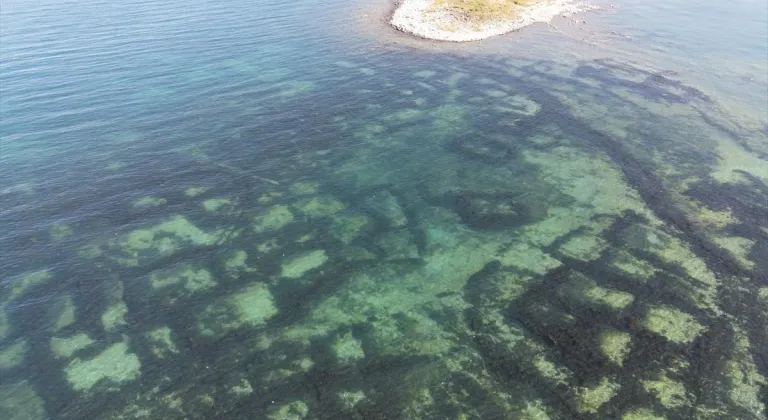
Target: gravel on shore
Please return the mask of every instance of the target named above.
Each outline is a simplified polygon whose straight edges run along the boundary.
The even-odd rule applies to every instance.
[[[403,0],[399,7],[395,10],[390,20],[390,24],[399,30],[422,38],[442,41],[463,42],[480,40],[514,31],[537,22],[550,22],[554,17],[561,16],[566,17],[581,12],[599,8],[594,6],[572,0],[551,0],[540,2],[527,6],[520,6],[519,12],[515,17],[508,20],[493,21],[482,23],[472,22],[467,19],[448,10],[435,6],[432,0]]]

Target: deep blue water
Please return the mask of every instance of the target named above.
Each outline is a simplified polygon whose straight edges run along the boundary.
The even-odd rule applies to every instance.
[[[383,24],[389,5],[375,2],[149,2],[13,1],[0,6],[0,418],[271,418],[449,419],[480,418],[765,418],[768,390],[768,123],[768,9],[759,1],[650,4],[627,0],[600,11],[478,43],[455,46],[410,39]]]

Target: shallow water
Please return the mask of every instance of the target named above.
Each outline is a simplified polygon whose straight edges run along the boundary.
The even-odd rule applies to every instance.
[[[768,363],[768,61],[768,11],[759,1],[705,2],[693,9],[681,0],[660,6],[625,0],[606,10],[474,44],[447,45],[409,39],[378,22],[387,5],[378,3],[152,2],[44,2],[6,2],[0,10],[0,133],[2,140],[0,175],[0,418],[267,418],[454,419],[537,418],[766,418]]]

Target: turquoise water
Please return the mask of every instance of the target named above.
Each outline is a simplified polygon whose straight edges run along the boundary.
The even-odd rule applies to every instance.
[[[768,354],[768,10],[758,1],[650,4],[625,0],[610,8],[478,43],[457,45],[409,39],[381,23],[390,5],[371,1],[269,3],[259,2],[40,2],[6,1],[0,16],[0,419],[234,418],[239,419],[566,419],[571,418],[766,419]]]

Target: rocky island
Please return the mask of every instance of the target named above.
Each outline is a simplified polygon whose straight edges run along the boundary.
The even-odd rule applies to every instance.
[[[569,16],[576,13],[596,8],[597,7],[570,0],[402,0],[390,19],[390,24],[399,30],[423,38],[443,41],[462,42],[481,40],[513,31],[537,22],[548,22],[556,16]]]

